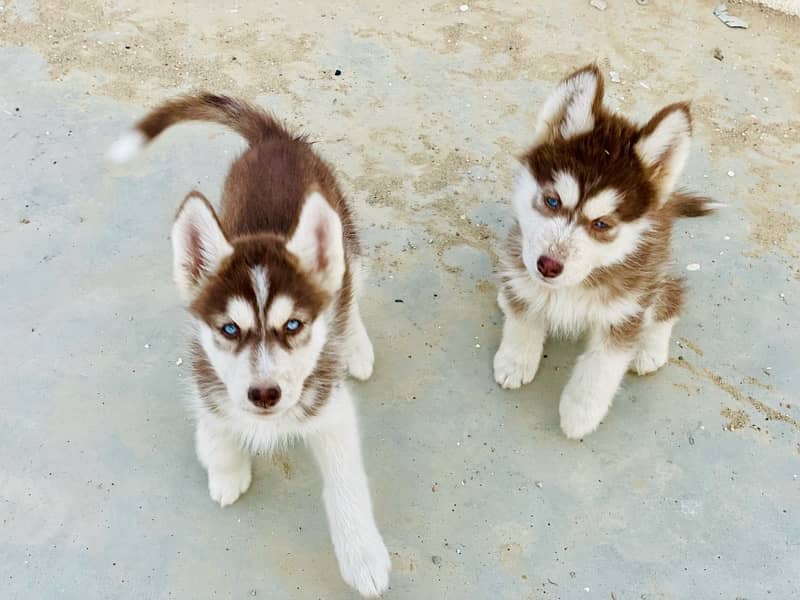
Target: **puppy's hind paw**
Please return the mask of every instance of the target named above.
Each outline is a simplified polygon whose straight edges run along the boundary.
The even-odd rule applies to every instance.
[[[663,356],[644,350],[640,350],[635,356],[631,363],[629,370],[634,372],[639,375],[644,375],[654,372],[667,363],[667,357],[665,353]]]
[[[348,373],[353,377],[362,381],[368,380],[372,375],[374,364],[374,352],[372,344],[367,335],[364,333],[350,342],[350,346],[347,361]]]

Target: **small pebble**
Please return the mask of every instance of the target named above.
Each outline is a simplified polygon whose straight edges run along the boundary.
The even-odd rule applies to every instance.
[[[147,342],[144,346],[145,349],[149,349],[150,348],[150,344],[148,343]]]
[[[689,271],[697,271],[701,269],[700,264],[696,263],[691,263],[686,266],[686,270]]]
[[[183,363],[182,357],[181,359],[180,357],[175,361],[175,365],[177,366],[181,366]]]
[[[465,12],[469,11],[469,6],[465,4],[463,4],[459,6],[459,9],[461,12]]]
[[[604,0],[591,0],[590,5],[600,11],[604,11],[607,9],[608,5],[606,1]]]
[[[336,76],[340,76],[342,73],[343,72],[339,69],[337,69],[334,71],[334,75]]]
[[[730,169],[727,173],[727,174],[729,177],[733,177],[735,176],[735,172],[731,170]]]
[[[620,83],[621,81],[620,74],[616,71],[610,71],[609,73],[611,81],[615,83]]]
[[[434,554],[431,558],[433,564],[436,565],[440,565],[442,561],[442,560],[441,556],[435,555]]]
[[[535,484],[537,488],[543,488],[543,482],[541,481],[536,481]]]

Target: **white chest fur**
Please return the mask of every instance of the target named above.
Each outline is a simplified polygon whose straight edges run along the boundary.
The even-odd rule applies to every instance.
[[[577,286],[565,288],[554,288],[534,281],[527,273],[510,282],[517,297],[526,302],[530,311],[540,314],[547,322],[550,333],[569,336],[576,336],[589,329],[598,328],[607,328],[615,324],[619,324],[642,311],[636,297],[624,296],[610,300],[602,290]]]

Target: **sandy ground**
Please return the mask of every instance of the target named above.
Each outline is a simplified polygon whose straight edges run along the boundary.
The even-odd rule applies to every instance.
[[[218,2],[208,9],[181,2],[0,1],[0,297],[4,313],[0,351],[0,597],[29,599],[142,598],[352,598],[338,574],[319,500],[319,475],[302,447],[257,462],[254,486],[235,506],[222,510],[210,502],[192,447],[192,427],[183,406],[188,372],[182,310],[171,281],[169,226],[177,204],[191,186],[217,198],[225,166],[243,142],[218,128],[193,125],[170,131],[138,164],[124,171],[110,171],[101,156],[108,143],[155,102],[200,87],[254,99],[310,135],[337,170],[358,214],[373,271],[362,307],[378,353],[375,377],[356,386],[376,511],[395,565],[388,599],[788,599],[800,595],[800,405],[798,306],[800,299],[800,69],[797,63],[800,21],[749,5],[730,3],[730,12],[750,22],[747,30],[726,29],[711,13],[715,3],[612,0],[604,13],[579,0],[547,3],[471,1],[463,13],[458,3],[376,2],[362,9],[340,3]],[[731,205],[713,218],[681,222],[674,237],[676,273],[691,263],[687,311],[676,329],[670,364],[652,377],[628,378],[601,430],[580,444],[566,440],[557,427],[557,398],[580,348],[574,341],[550,342],[537,381],[516,393],[502,391],[493,383],[490,365],[501,332],[492,276],[496,248],[510,223],[508,203],[515,154],[526,148],[538,107],[552,83],[573,68],[593,60],[622,79],[608,85],[607,103],[642,119],[669,100],[692,99],[697,134],[684,182]]]

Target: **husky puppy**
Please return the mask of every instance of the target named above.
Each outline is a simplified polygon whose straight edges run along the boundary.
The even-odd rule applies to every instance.
[[[179,209],[172,228],[175,280],[191,317],[194,333],[192,346],[196,399],[196,447],[198,458],[207,471],[210,497],[224,507],[236,501],[251,484],[251,453],[270,450],[294,438],[305,438],[320,467],[324,483],[323,500],[329,522],[331,537],[343,579],[367,598],[377,596],[387,589],[391,561],[376,525],[361,453],[354,403],[344,381],[348,372],[358,379],[369,379],[374,364],[373,349],[360,315],[357,300],[360,245],[351,212],[329,166],[315,154],[304,137],[293,136],[261,108],[224,96],[203,94],[169,101],[155,109],[109,149],[109,158],[116,162],[126,162],[167,127],[186,120],[210,121],[230,127],[246,139],[250,147],[232,164],[224,188],[219,215],[202,193],[190,191]]]
[[[667,362],[670,336],[682,305],[683,287],[681,281],[670,274],[670,238],[673,219],[705,215],[716,206],[710,200],[674,190],[689,153],[691,122],[688,103],[670,104],[659,111],[642,127],[603,108],[603,78],[596,65],[584,67],[563,80],[546,100],[538,118],[533,145],[524,156],[511,201],[516,218],[500,263],[499,305],[505,316],[501,343],[494,359],[494,378],[504,388],[513,389],[534,380],[547,334],[588,334],[588,343],[563,391],[559,407],[561,427],[567,438],[580,438],[594,431],[607,413],[624,374],[630,368],[640,375],[655,371]]]

